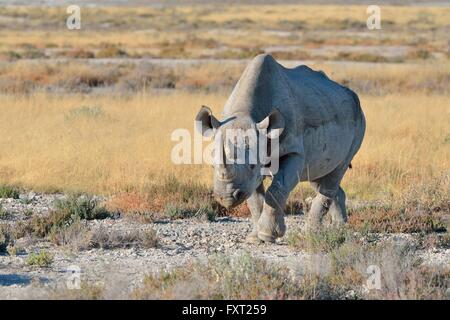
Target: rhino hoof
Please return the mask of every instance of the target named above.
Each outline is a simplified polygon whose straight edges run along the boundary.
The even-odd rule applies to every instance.
[[[260,232],[258,233],[258,237],[261,241],[269,243],[274,243],[276,238],[275,236],[271,234],[268,234]]]
[[[247,238],[245,238],[245,243],[252,244],[259,244],[261,243],[261,239],[260,241],[257,235],[254,235],[250,234],[252,235],[247,236]]]
[[[245,242],[249,244],[260,244],[261,242],[261,241],[258,237],[258,236],[256,232],[252,232],[246,237]]]

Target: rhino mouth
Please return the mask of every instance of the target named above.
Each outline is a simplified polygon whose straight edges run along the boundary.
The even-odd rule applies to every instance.
[[[227,209],[229,209],[233,208],[237,206],[243,202],[248,198],[248,194],[247,193],[240,190],[235,190],[230,197],[230,195],[223,196],[215,193],[214,195],[216,199],[221,205]]]

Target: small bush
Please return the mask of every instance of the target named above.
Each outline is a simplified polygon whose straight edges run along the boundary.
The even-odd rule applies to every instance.
[[[104,219],[110,216],[107,210],[104,206],[99,206],[98,202],[99,201],[92,196],[88,195],[71,195],[63,200],[56,201],[55,206],[56,211],[59,211],[62,215],[71,217],[72,220],[75,220],[76,218],[89,220],[100,219]]]
[[[81,59],[90,59],[95,57],[95,55],[93,52],[82,49],[76,49],[66,52],[64,52],[63,55],[68,58]]]
[[[1,204],[0,205],[0,220],[4,220],[9,218],[11,215],[11,213],[3,208]]]
[[[163,211],[165,216],[171,219],[189,218],[198,217],[203,214],[207,214],[211,217],[215,214],[218,216],[225,213],[220,205],[213,200],[211,190],[205,186],[196,182],[188,183],[184,183],[172,176],[168,176],[163,182],[162,184],[152,186],[147,190],[149,202],[153,204],[153,208],[152,211],[157,212]]]
[[[0,198],[8,198],[19,199],[20,193],[20,192],[18,188],[6,185],[1,185],[0,188]]]
[[[297,298],[302,295],[301,288],[298,288],[286,268],[272,266],[265,261],[254,258],[248,254],[243,254],[235,257],[229,257],[221,255],[210,258],[207,263],[194,263],[182,268],[177,268],[171,271],[164,271],[146,276],[142,287],[136,289],[133,293],[133,297],[139,299],[258,299],[282,299]]]
[[[390,205],[370,206],[356,210],[349,210],[349,223],[351,227],[357,231],[380,233],[410,233],[423,232],[428,233],[438,231],[442,232],[448,229],[448,214],[450,211],[450,201],[448,195],[448,191],[450,188],[450,175],[444,175],[444,176],[420,183],[412,185],[409,189],[405,190],[403,197],[395,198]]]
[[[275,59],[286,60],[307,60],[312,59],[312,57],[308,52],[301,50],[297,50],[293,51],[281,51],[271,52]]]
[[[101,228],[99,228],[89,233],[89,237],[88,246],[83,249],[96,248],[108,249],[127,248],[135,247],[150,248],[155,248],[158,242],[157,239],[157,234],[155,230],[151,229],[140,231],[115,231],[109,232]]]
[[[445,230],[446,227],[442,219],[438,215],[421,211],[416,211],[408,209],[400,209],[380,207],[367,207],[357,211],[349,210],[349,224],[357,231],[375,233],[404,233],[431,232]]]
[[[265,51],[260,48],[253,48],[249,47],[251,48],[233,49],[228,49],[224,51],[219,51],[215,56],[215,58],[224,59],[249,59],[255,57],[256,55],[264,53],[264,52]]]
[[[29,50],[22,52],[22,58],[27,59],[41,59],[46,57],[45,52],[41,50]]]
[[[353,237],[350,231],[344,228],[323,228],[316,231],[307,231],[303,233],[297,232],[292,232],[287,235],[287,240],[288,244],[294,247],[316,253],[319,252],[329,252],[337,248],[347,241],[353,238]]]
[[[20,53],[13,51],[7,51],[3,52],[0,52],[0,61],[3,60],[11,61],[19,59],[23,58],[22,57]]]
[[[368,62],[387,62],[390,60],[389,59],[381,55],[379,55],[368,53],[346,52],[339,52],[335,58],[337,60],[359,61]]]
[[[116,195],[107,201],[106,206],[107,210],[111,212],[117,212],[127,218],[133,219],[143,223],[147,223],[152,222],[159,216],[156,212],[152,211],[153,207],[151,202],[149,200],[144,194],[135,192],[127,192]]]
[[[15,256],[19,255],[27,253],[26,252],[26,251],[23,247],[15,245],[11,245],[7,247],[7,251],[10,256]]]
[[[0,225],[0,253],[6,253],[7,251],[8,246],[12,243],[12,237],[10,227],[6,225]]]
[[[43,268],[45,267],[49,267],[53,262],[53,256],[49,253],[46,251],[41,251],[38,253],[31,253],[28,259],[27,260],[27,264],[31,266],[35,266]]]
[[[32,216],[31,221],[17,223],[15,232],[16,238],[19,238],[29,234],[40,237],[45,237],[50,236],[55,241],[56,234],[62,229],[67,228],[78,221],[83,220],[103,219],[109,217],[110,215],[106,208],[98,205],[98,200],[89,195],[71,195],[65,199],[56,201],[54,210],[47,215],[40,215]]]
[[[412,59],[419,59],[423,60],[428,59],[432,56],[430,52],[426,49],[421,48],[419,49],[410,50],[407,55],[407,58]]]
[[[81,280],[80,289],[75,290],[69,289],[65,286],[62,288],[55,288],[48,292],[48,298],[54,300],[98,300],[104,298],[105,291],[103,285],[99,283],[94,283],[82,281]]]

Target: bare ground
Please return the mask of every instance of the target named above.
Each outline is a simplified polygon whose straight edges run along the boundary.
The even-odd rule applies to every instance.
[[[252,225],[248,218],[222,217],[213,222],[198,219],[166,220],[150,223],[141,223],[125,218],[94,220],[87,222],[91,228],[100,229],[107,234],[134,232],[152,228],[157,231],[158,244],[156,248],[144,248],[131,245],[127,248],[77,250],[70,246],[57,246],[47,240],[27,238],[20,239],[17,244],[24,248],[24,252],[14,255],[0,254],[0,299],[45,298],[54,290],[65,287],[70,275],[69,267],[74,265],[80,267],[82,282],[101,285],[105,290],[105,296],[111,298],[126,298],[133,289],[140,285],[147,274],[182,266],[192,262],[205,260],[210,256],[216,254],[237,255],[246,251],[257,258],[264,259],[276,265],[287,266],[294,274],[301,274],[303,269],[314,265],[319,269],[323,267],[323,255],[304,252],[288,245],[286,238],[280,239],[274,244],[250,245],[244,241]],[[21,195],[21,199],[0,199],[1,206],[11,214],[3,218],[0,223],[11,223],[15,221],[29,219],[31,209],[36,215],[44,214],[51,209],[53,201],[65,195],[41,195],[32,193],[27,195]],[[450,266],[450,250],[446,248],[424,248],[419,246],[415,253],[422,258],[422,263],[427,266],[446,267]],[[31,253],[44,250],[53,254],[53,262],[47,267],[30,266],[26,263]],[[377,241],[391,241],[416,245],[418,241],[417,235],[412,234],[377,235]],[[301,230],[304,226],[304,215],[287,216],[288,230]]]

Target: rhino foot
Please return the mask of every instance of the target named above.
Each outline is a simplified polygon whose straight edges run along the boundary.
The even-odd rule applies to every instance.
[[[261,241],[258,237],[258,232],[255,230],[254,230],[246,237],[245,242],[251,244],[260,244],[261,242]]]
[[[275,239],[283,237],[286,231],[286,227],[284,221],[284,217],[283,213],[263,213],[260,218],[258,225],[258,233],[257,235],[259,239],[265,242],[271,242],[271,243],[275,242]]]

